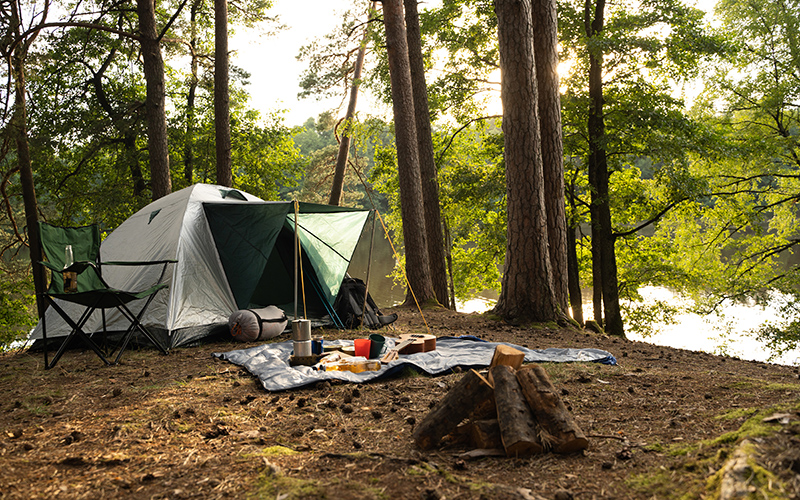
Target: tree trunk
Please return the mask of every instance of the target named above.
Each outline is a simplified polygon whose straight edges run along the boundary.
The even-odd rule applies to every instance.
[[[582,305],[582,294],[580,280],[579,266],[577,254],[576,228],[571,224],[569,224],[567,235],[568,269],[568,280],[570,303],[572,310],[572,317],[579,325],[583,326],[584,320]]]
[[[568,311],[569,299],[567,254],[567,235],[565,207],[562,128],[560,106],[559,79],[557,68],[559,62],[558,53],[557,11],[556,0],[532,0],[532,18],[534,38],[536,73],[538,88],[539,119],[541,130],[541,144],[545,190],[545,206],[547,214],[547,228],[551,266],[553,274],[553,288],[557,303],[564,313]]]
[[[405,17],[414,103],[415,120],[422,186],[427,244],[432,284],[439,304],[449,306],[447,275],[445,264],[445,246],[442,229],[442,221],[439,200],[439,187],[432,141],[431,121],[425,77],[425,70],[421,42],[421,36],[417,6],[417,0],[404,0]]]
[[[146,98],[145,107],[147,116],[148,146],[151,180],[152,199],[156,200],[170,193],[171,189],[165,104],[165,85],[164,66],[160,48],[156,26],[155,8],[153,0],[137,0],[137,9],[141,39],[141,44],[146,84]]]
[[[227,0],[215,0],[215,54],[214,95],[215,123],[216,153],[216,181],[217,185],[232,187],[232,172],[230,116],[229,80],[228,26]]]
[[[43,260],[38,225],[38,207],[33,178],[32,167],[27,134],[26,79],[25,81],[24,62],[28,45],[20,42],[10,58],[10,69],[13,75],[15,95],[14,107],[11,119],[11,129],[16,146],[28,238],[29,251],[37,303],[37,311],[40,318],[45,314],[46,304],[40,298],[46,289],[46,277],[43,267],[38,262]],[[12,18],[11,29],[16,30],[20,25],[21,20],[17,7],[17,2],[11,2]]]
[[[506,174],[508,226],[507,231],[507,247],[501,293],[494,311],[506,319],[521,323],[559,320],[559,312],[553,289],[548,244],[542,163],[538,111],[538,96],[534,60],[530,0],[495,0],[495,11],[497,15],[501,74],[501,95],[504,113],[502,127],[504,134],[504,153]]]
[[[588,121],[589,149],[589,183],[592,189],[591,213],[592,227],[593,284],[594,288],[595,318],[599,316],[598,297],[602,296],[604,321],[601,323],[608,334],[624,337],[624,329],[620,311],[617,278],[613,231],[611,225],[610,204],[608,187],[609,176],[605,144],[604,104],[602,75],[603,69],[603,56],[602,49],[590,50],[589,88],[591,106]],[[597,0],[594,13],[591,12],[590,3],[586,3],[585,18],[586,35],[590,38],[598,36],[603,30],[605,0]]]
[[[191,61],[191,70],[186,107],[186,129],[184,143],[184,178],[187,185],[193,184],[194,166],[195,116],[196,106],[195,102],[197,89],[199,81],[198,76],[198,65],[199,57],[198,53],[197,26],[197,20],[198,12],[202,4],[202,0],[197,0],[192,3],[190,11],[190,23],[191,37],[190,41]]]
[[[585,326],[585,320],[583,311],[581,282],[580,275],[580,270],[577,251],[578,251],[578,244],[577,235],[580,234],[579,221],[579,215],[578,199],[576,193],[576,184],[579,170],[575,169],[572,173],[571,178],[567,181],[565,178],[567,200],[568,204],[567,237],[568,266],[570,303],[572,308],[572,317],[581,326]]]
[[[361,78],[369,33],[369,31],[366,27],[357,56],[354,69],[350,90],[348,106],[345,117],[342,122],[344,125],[341,139],[339,145],[330,196],[328,204],[336,206],[340,205],[343,192],[344,181],[350,149],[351,137],[359,88],[361,83]],[[367,13],[368,19],[376,9],[376,2],[372,2],[371,7]]]
[[[415,300],[421,303],[432,301],[436,299],[433,289],[430,272],[423,207],[423,200],[414,111],[413,95],[403,15],[402,0],[383,0],[383,9],[392,96],[398,164],[401,211],[406,262],[406,275],[410,286],[404,303],[413,304]]]

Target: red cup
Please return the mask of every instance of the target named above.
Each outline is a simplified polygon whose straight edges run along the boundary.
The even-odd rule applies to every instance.
[[[355,356],[362,356],[368,359],[371,345],[371,341],[368,339],[354,339],[354,351]]]

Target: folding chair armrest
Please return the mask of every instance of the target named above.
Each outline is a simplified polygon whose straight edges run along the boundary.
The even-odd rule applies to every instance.
[[[99,263],[99,266],[153,266],[158,265],[162,266],[160,274],[156,282],[154,283],[161,283],[166,273],[167,265],[179,262],[174,259],[163,259],[165,260],[147,261],[108,261]],[[98,276],[102,283],[108,288],[112,288],[105,280],[98,271]]]
[[[39,261],[39,263],[56,273],[70,272],[81,273],[90,267],[97,268],[96,263],[92,261],[76,261],[71,265],[65,268],[61,268],[52,264],[52,263],[45,261]]]

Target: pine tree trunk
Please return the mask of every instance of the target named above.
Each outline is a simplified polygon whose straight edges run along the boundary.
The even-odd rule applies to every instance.
[[[344,125],[337,155],[333,179],[329,201],[330,205],[338,206],[341,202],[343,191],[344,181],[349,155],[353,123],[355,116],[355,112],[366,50],[369,32],[366,28],[365,30],[355,64],[351,84],[348,106],[345,117],[342,122]],[[368,19],[376,8],[376,2],[372,2],[371,7],[367,13]]]
[[[506,173],[508,226],[507,231],[507,247],[501,293],[494,310],[499,316],[521,323],[530,322],[553,321],[560,318],[553,288],[548,244],[540,136],[538,110],[538,96],[534,60],[530,0],[495,0],[495,11],[497,15],[501,74],[501,95],[504,111],[502,127],[504,134],[504,153]]]
[[[428,302],[435,299],[430,273],[423,207],[423,200],[414,111],[413,95],[406,37],[403,16],[402,0],[384,0],[382,4],[390,75],[397,150],[401,211],[406,262],[406,274],[410,288],[406,296],[405,304],[413,304],[415,299],[421,303]]]
[[[566,221],[565,208],[562,127],[561,120],[558,66],[558,52],[557,13],[556,0],[532,0],[532,17],[538,90],[539,118],[541,129],[541,143],[545,189],[545,201],[550,258],[553,275],[553,288],[557,303],[565,314],[569,306]]]
[[[592,188],[591,215],[592,223],[592,248],[595,294],[595,319],[599,317],[598,296],[602,296],[604,322],[602,324],[606,333],[625,337],[619,302],[613,230],[611,223],[609,192],[609,174],[605,147],[605,128],[603,104],[603,54],[601,50],[590,51],[589,90],[591,105],[588,122],[589,146],[589,183]],[[585,14],[586,24],[586,33],[589,38],[598,36],[603,31],[605,0],[597,0],[594,13],[590,12],[590,5],[587,1]]]
[[[26,90],[25,75],[25,58],[28,52],[28,48],[38,34],[34,34],[30,39],[17,44],[13,52],[8,58],[9,70],[14,81],[14,107],[8,127],[17,148],[17,158],[22,195],[22,200],[25,210],[25,222],[28,234],[28,244],[33,274],[33,284],[36,294],[36,306],[39,317],[43,316],[47,306],[41,298],[47,286],[45,272],[39,261],[43,260],[41,240],[39,238],[39,209],[33,179],[33,168],[28,141],[28,110],[25,95]],[[10,2],[11,19],[6,29],[7,41],[19,35],[22,30],[22,18],[18,9],[18,2]]]
[[[576,228],[570,224],[567,231],[568,273],[568,279],[570,303],[572,310],[572,317],[581,327],[584,323],[582,303],[582,293],[581,289],[579,267],[577,255],[577,243],[575,234]]]
[[[146,97],[145,106],[147,117],[148,147],[150,168],[152,199],[156,200],[170,193],[171,189],[165,104],[165,85],[164,66],[157,33],[155,11],[153,0],[137,0],[137,7],[146,85]]]
[[[13,75],[15,96],[10,128],[16,145],[27,231],[29,250],[37,302],[37,311],[40,318],[45,314],[46,304],[40,299],[46,288],[46,277],[43,267],[38,262],[43,260],[38,225],[38,205],[35,190],[27,132],[26,86],[24,67],[24,61],[27,50],[27,44],[19,43],[14,54],[9,58],[10,68]],[[20,18],[16,2],[12,2],[12,24],[11,29],[16,29],[20,24]]]
[[[186,105],[187,109],[186,114],[186,129],[184,143],[184,179],[187,185],[193,184],[195,156],[194,152],[195,132],[196,91],[199,83],[198,72],[198,64],[199,56],[198,51],[197,28],[197,20],[198,12],[202,3],[201,0],[197,0],[192,3],[190,14],[190,23],[191,37],[190,42],[191,52],[191,71]]]
[[[437,170],[435,163],[432,139],[431,122],[425,77],[425,70],[421,42],[421,36],[417,6],[417,0],[405,0],[405,16],[410,66],[413,90],[417,144],[420,163],[428,253],[432,282],[437,301],[446,307],[449,303],[447,275],[445,264],[445,245],[443,236]]]
[[[215,54],[214,95],[215,123],[216,155],[216,181],[217,185],[232,187],[232,170],[231,147],[229,83],[228,26],[227,0],[215,0]]]

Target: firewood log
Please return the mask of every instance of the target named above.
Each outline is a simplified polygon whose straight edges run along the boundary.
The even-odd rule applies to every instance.
[[[454,430],[473,410],[475,406],[480,404],[492,396],[493,388],[486,379],[474,370],[470,370],[459,381],[426,416],[414,430],[413,437],[417,447],[424,450],[431,449],[437,446],[442,438]]]
[[[502,442],[508,456],[524,456],[542,452],[543,448],[538,439],[538,427],[531,411],[523,395],[518,381],[512,368],[504,365],[499,365],[489,370],[495,384],[494,392],[497,409],[497,416],[499,424]]]
[[[479,420],[471,422],[470,431],[471,444],[476,448],[483,449],[502,448],[502,443],[498,419],[492,419],[490,420]]]
[[[517,371],[516,375],[528,404],[534,413],[541,429],[540,437],[545,448],[550,449],[557,453],[571,453],[588,448],[588,441],[571,414],[566,408],[544,369],[540,365],[528,365]]]
[[[489,367],[489,373],[488,380],[493,385],[493,381],[491,375],[491,369],[499,365],[509,366],[515,370],[519,369],[524,361],[525,354],[517,349],[504,344],[498,344],[495,349],[492,360]]]

